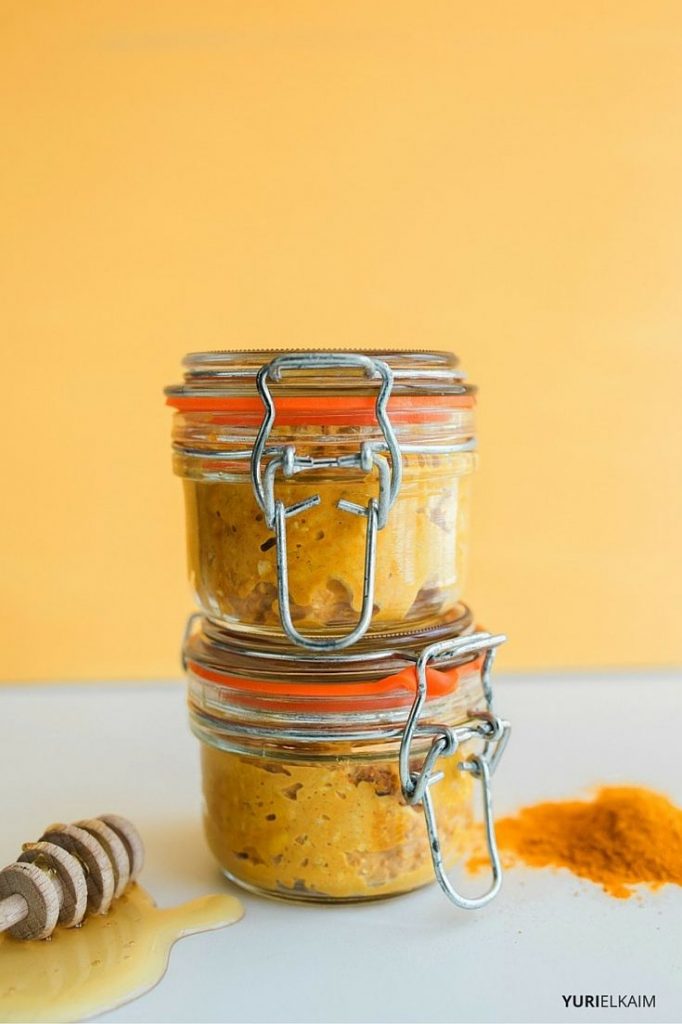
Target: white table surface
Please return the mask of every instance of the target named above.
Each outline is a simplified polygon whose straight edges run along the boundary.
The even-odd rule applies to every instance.
[[[401,898],[372,904],[333,908],[286,904],[239,893],[247,909],[244,920],[226,929],[181,939],[173,949],[167,975],[152,992],[97,1019],[114,1022],[416,1022],[682,1021],[682,890],[672,886],[625,901],[609,898],[599,888],[564,871],[509,870],[500,897],[481,912],[460,912],[451,906],[436,886]],[[187,729],[183,692],[179,684],[0,686],[0,797],[4,826],[0,841],[2,864],[14,859],[18,845],[56,817],[70,821],[111,808],[137,822],[148,848],[143,883],[162,907],[228,886],[214,865],[201,835],[198,745]],[[664,790],[682,805],[682,753],[677,727],[682,711],[682,676],[642,670],[625,675],[497,679],[498,711],[513,721],[513,736],[494,780],[499,815],[539,799],[570,797],[598,783],[636,783]],[[566,1011],[561,996],[568,994],[655,994],[656,1009]]]

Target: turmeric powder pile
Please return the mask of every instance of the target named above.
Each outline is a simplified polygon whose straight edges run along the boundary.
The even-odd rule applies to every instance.
[[[497,838],[504,860],[510,865],[520,860],[533,867],[565,867],[577,875],[600,884],[607,893],[618,898],[627,898],[632,895],[632,886],[645,883],[654,889],[667,883],[682,885],[682,811],[661,794],[637,787],[602,787],[590,801],[547,802],[524,808],[515,816],[502,819],[497,824]],[[476,857],[469,864],[474,870],[480,866],[481,858]]]

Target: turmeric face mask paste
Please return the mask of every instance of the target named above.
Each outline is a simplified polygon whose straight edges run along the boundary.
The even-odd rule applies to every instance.
[[[666,884],[682,885],[682,810],[661,794],[639,787],[602,787],[591,800],[542,803],[522,809],[516,816],[504,818],[497,823],[498,843],[508,867],[520,861],[532,867],[565,867],[575,874],[601,885],[604,891],[617,898],[629,898],[634,886],[644,884],[654,889]],[[468,865],[475,870],[481,866],[483,858],[475,857]]]
[[[206,832],[210,848],[227,874],[250,887],[276,895],[321,900],[359,900],[409,891],[433,881],[431,855],[421,807],[407,805],[401,797],[397,758],[381,761],[342,754],[327,762],[286,761],[247,757],[202,744],[202,765]],[[434,800],[441,823],[441,841],[445,862],[450,866],[470,849],[473,824],[471,777],[457,769],[457,758],[443,760],[444,777],[434,789]]]
[[[443,456],[415,455],[405,458],[401,491],[387,524],[377,537],[377,574],[374,596],[374,622],[379,630],[404,630],[406,621],[414,629],[451,611],[461,596],[468,541],[470,482],[475,457],[468,452]],[[249,480],[185,480],[189,571],[199,604],[218,618],[237,624],[279,629],[275,538],[256,502]],[[300,628],[346,627],[357,620],[362,601],[366,526],[364,520],[339,509],[338,503],[344,501],[366,506],[369,496],[376,497],[376,480],[336,473],[313,473],[278,482],[278,495],[286,505],[294,505],[318,493],[321,505],[291,518],[287,526],[287,561],[292,618]]]

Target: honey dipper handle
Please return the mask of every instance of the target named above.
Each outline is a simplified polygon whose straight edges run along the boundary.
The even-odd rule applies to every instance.
[[[0,901],[0,932],[7,930],[24,919],[28,913],[28,904],[25,898],[19,894],[14,894]]]

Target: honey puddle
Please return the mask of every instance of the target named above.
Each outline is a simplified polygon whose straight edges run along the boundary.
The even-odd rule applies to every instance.
[[[107,916],[88,917],[80,928],[71,929],[57,928],[50,940],[23,942],[0,935],[0,1019],[4,1022],[70,1022],[93,1016],[131,1000],[152,988],[165,973],[171,946],[182,936],[217,928],[236,922],[243,915],[243,908],[236,898],[226,894],[211,894],[169,909],[158,909],[149,894],[138,885],[133,885],[115,902]]]

